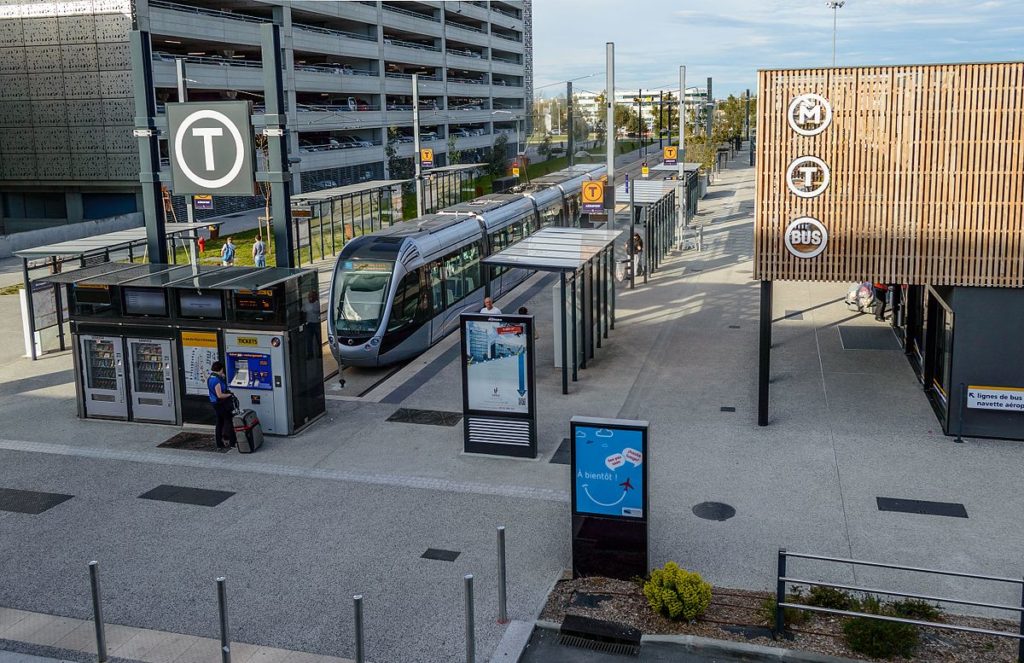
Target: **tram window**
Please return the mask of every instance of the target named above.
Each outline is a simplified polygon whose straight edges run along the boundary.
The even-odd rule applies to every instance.
[[[396,331],[414,324],[424,323],[430,317],[429,290],[427,284],[426,271],[422,268],[414,272],[407,274],[402,280],[396,292],[387,329],[391,331]]]
[[[444,262],[445,288],[448,303],[451,305],[460,300],[465,296],[464,290],[463,273],[463,264],[461,252],[455,252],[445,257]]]
[[[511,243],[515,243],[523,239],[523,224],[520,222],[510,225]]]
[[[466,296],[476,289],[482,286],[482,281],[480,271],[480,254],[479,247],[475,242],[463,248],[462,253],[465,285],[464,292]]]
[[[498,253],[506,247],[506,229],[502,229],[497,231],[490,236],[491,240],[491,255]],[[494,266],[491,273],[492,278],[498,276],[504,272],[506,268],[502,266]]]
[[[442,313],[446,308],[447,304],[445,300],[442,276],[442,262],[439,260],[431,263],[427,268],[431,298],[435,315]]]
[[[560,219],[562,208],[562,203],[560,202],[541,211],[541,226],[542,228],[561,225]]]

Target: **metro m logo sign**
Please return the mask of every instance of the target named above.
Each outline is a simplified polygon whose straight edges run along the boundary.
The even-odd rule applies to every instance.
[[[832,108],[829,102],[823,97],[817,94],[809,93],[794,98],[789,107],[787,116],[790,127],[799,134],[805,136],[814,136],[824,131],[832,121]]]

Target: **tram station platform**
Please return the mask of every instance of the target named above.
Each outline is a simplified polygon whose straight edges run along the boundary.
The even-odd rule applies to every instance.
[[[751,278],[754,176],[743,151],[717,176],[694,221],[704,227],[703,249],[672,252],[646,285],[618,288],[615,329],[564,396],[553,356],[551,275],[537,274],[497,304],[509,313],[524,305],[537,317],[538,460],[520,460],[462,454],[461,391],[456,334],[360,393],[329,384],[326,418],[292,439],[270,438],[258,453],[242,456],[159,448],[178,428],[76,419],[72,362],[67,352],[49,355],[34,363],[17,356],[21,344],[0,345],[0,462],[6,469],[1,487],[81,495],[52,510],[69,509],[55,522],[0,513],[0,572],[18,581],[0,586],[0,606],[85,618],[88,599],[66,599],[81,593],[85,560],[105,555],[118,561],[112,622],[210,636],[213,611],[194,609],[185,590],[223,571],[236,580],[241,607],[231,621],[240,641],[339,657],[352,652],[351,629],[339,627],[352,593],[366,594],[372,660],[451,660],[462,652],[461,574],[477,573],[479,654],[489,657],[505,628],[494,624],[494,526],[508,526],[511,619],[534,620],[548,590],[570,564],[568,451],[563,445],[572,415],[649,419],[650,563],[674,560],[719,585],[766,590],[774,581],[777,549],[1006,576],[1020,575],[1021,528],[1008,526],[1024,508],[1024,497],[1017,488],[1024,448],[1018,443],[969,439],[962,445],[942,435],[927,399],[888,326],[845,309],[846,284],[779,283],[775,286],[771,418],[768,427],[756,426],[758,283]],[[239,505],[205,510],[147,512],[136,497],[159,482],[237,492]],[[878,510],[879,496],[964,504],[968,519]],[[953,594],[1011,604],[1020,599],[993,591],[968,592],[954,579],[921,583],[911,591]],[[726,521],[703,520],[691,510],[705,501],[729,504],[737,514]],[[17,299],[2,297],[0,330],[17,338]],[[462,552],[453,563],[420,559],[428,547]],[[835,580],[870,585],[875,573],[843,571]],[[118,549],[124,539],[148,565],[133,567]],[[96,541],[96,530],[117,528],[119,541]],[[151,602],[129,590],[144,585]]]

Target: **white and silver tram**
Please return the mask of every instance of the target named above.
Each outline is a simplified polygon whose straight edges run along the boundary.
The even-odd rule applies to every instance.
[[[605,173],[605,166],[575,166],[541,178],[530,192],[491,195],[460,204],[353,239],[342,249],[335,267],[329,299],[329,346],[340,366],[383,366],[416,356],[459,327],[460,313],[480,311],[486,291],[497,300],[529,276],[529,270],[483,266],[482,259],[547,226],[577,226],[580,222],[580,195],[582,182],[599,178]]]

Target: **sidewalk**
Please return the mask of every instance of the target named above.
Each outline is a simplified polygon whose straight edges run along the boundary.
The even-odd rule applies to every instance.
[[[45,661],[95,660],[96,654],[95,628],[92,621],[5,608],[0,608],[0,663],[41,663]],[[105,629],[107,652],[112,659],[140,663],[211,663],[220,660],[220,640],[112,624],[107,624]],[[231,646],[232,663],[351,663],[352,660],[234,642]],[[4,651],[4,641],[10,643],[16,652]]]

